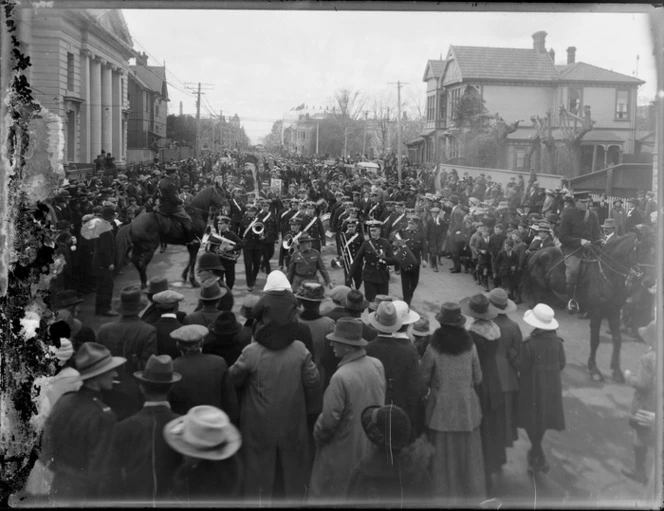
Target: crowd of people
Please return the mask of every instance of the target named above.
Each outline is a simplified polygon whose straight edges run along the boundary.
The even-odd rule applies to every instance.
[[[512,317],[521,298],[520,278],[530,252],[587,241],[609,244],[612,236],[642,230],[638,250],[644,262],[654,249],[645,233],[655,220],[651,196],[630,200],[628,210],[564,189],[548,190],[514,179],[503,188],[484,175],[473,178],[406,167],[399,185],[394,167],[385,168],[384,177],[368,177],[344,162],[270,160],[230,153],[236,163],[207,158],[70,182],[47,204],[40,205],[46,229],[43,245],[32,259],[57,256],[50,301],[57,317],[47,326],[56,375],[41,380],[34,426],[40,435],[39,460],[25,489],[28,495],[47,495],[62,502],[112,500],[189,502],[220,499],[258,503],[284,498],[296,503],[423,503],[431,500],[477,504],[495,495],[498,475],[522,427],[532,442],[526,462],[532,473],[550,470],[541,442],[547,429],[565,430],[561,374],[567,360],[553,309],[540,302],[522,316],[532,330],[524,333]],[[197,268],[202,282],[195,310],[179,310],[184,297],[162,276],[153,277],[144,291],[137,285],[123,287],[114,302],[114,280],[127,263],[127,254],[116,248],[120,230],[145,211],[187,220],[186,205],[205,187],[217,187],[225,199],[221,209],[210,216],[206,236],[192,241],[203,245]],[[410,307],[424,265],[436,272],[444,257],[452,259],[451,273],[471,273],[484,292],[441,304],[435,326]],[[635,388],[635,467],[625,474],[643,483],[647,478],[648,414],[654,410],[654,372],[650,353],[635,375],[624,375]],[[653,343],[652,310],[654,282],[645,281],[642,293],[630,303],[630,326],[645,342]],[[334,286],[320,252],[327,244],[335,245],[345,284]],[[80,320],[80,303],[94,292],[95,314],[112,318],[95,331]],[[234,308],[235,265],[243,253],[248,294],[236,315]],[[588,210],[593,228],[583,235],[572,217]],[[389,283],[395,274],[401,278],[402,297],[390,296]],[[268,276],[260,294],[253,294],[261,269]],[[320,305],[329,296],[335,307],[323,313]],[[277,245],[277,268],[272,267]]]

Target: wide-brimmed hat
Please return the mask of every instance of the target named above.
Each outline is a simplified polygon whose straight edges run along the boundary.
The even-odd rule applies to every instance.
[[[237,320],[235,314],[229,311],[223,311],[216,317],[215,321],[209,324],[208,328],[210,333],[217,335],[222,335],[231,336],[236,334],[241,330],[241,326]]]
[[[147,294],[152,295],[168,290],[168,285],[169,287],[168,281],[165,277],[161,276],[157,276],[150,279],[146,291]]]
[[[119,300],[115,300],[115,308],[119,314],[128,316],[132,315],[136,315],[148,305],[148,301],[147,300],[141,291],[140,287],[136,285],[132,285],[124,288],[121,291]]]
[[[399,407],[391,404],[384,406],[370,406],[364,409],[361,415],[361,423],[366,435],[373,444],[394,451],[399,451],[410,444],[410,438],[411,426],[409,416]]]
[[[207,405],[202,405],[191,408],[186,415],[173,420],[165,425],[163,432],[164,438],[171,448],[180,453],[195,458],[213,460],[221,460],[229,458],[238,451],[242,443],[241,435],[237,428],[232,424],[226,413],[215,407]]]
[[[410,333],[411,334],[416,337],[422,337],[430,335],[437,329],[431,324],[427,318],[422,317],[408,328]]]
[[[334,302],[338,304],[342,304],[348,293],[352,289],[347,286],[343,285],[337,285],[333,289],[329,291],[328,295],[332,300]]]
[[[93,342],[85,342],[78,350],[75,357],[76,368],[79,372],[81,379],[85,380],[103,374],[118,367],[126,362],[126,358],[112,356],[110,351],[103,345]]]
[[[481,294],[477,294],[470,297],[467,297],[460,301],[459,305],[463,314],[470,316],[476,319],[480,319],[489,320],[495,318],[498,314],[496,309],[485,295]]]
[[[376,330],[381,333],[393,333],[399,330],[402,326],[402,322],[395,306],[392,302],[381,302],[376,311],[367,315],[367,323]]]
[[[134,372],[134,377],[143,382],[161,384],[171,384],[180,380],[182,376],[178,373],[173,371],[173,363],[172,358],[168,355],[156,355],[152,354],[148,359],[144,370]]]
[[[404,325],[409,325],[414,323],[420,319],[420,315],[416,312],[410,309],[409,305],[405,301],[399,300],[395,300],[391,303],[393,303],[396,309],[403,326]]]
[[[351,289],[347,294],[344,299],[342,304],[346,310],[353,311],[364,311],[370,304],[365,298],[362,292],[355,289]]]
[[[319,302],[325,300],[325,289],[320,283],[316,282],[308,282],[308,281],[301,284],[299,288],[295,293],[295,297],[302,300],[311,301],[315,301]]]
[[[227,290],[224,286],[223,289],[219,284],[217,278],[209,278],[203,282],[201,287],[199,299],[203,301],[211,301],[220,299],[227,294]]]
[[[556,330],[559,325],[555,318],[555,314],[552,308],[545,304],[539,303],[532,309],[526,311],[523,319],[529,325],[542,330]]]
[[[494,288],[487,296],[490,303],[495,307],[496,311],[500,314],[506,314],[511,313],[516,311],[517,309],[516,303],[509,299],[506,291],[502,288]]]
[[[435,319],[442,325],[460,327],[464,325],[466,321],[466,317],[461,313],[461,309],[459,304],[455,302],[444,302],[441,306],[440,311],[436,314]]]
[[[615,220],[611,218],[606,218],[601,226],[602,229],[606,229],[609,228],[616,229]]]
[[[57,309],[64,309],[83,302],[83,299],[79,298],[75,290],[68,289],[64,289],[66,290],[61,290],[56,293],[52,301],[53,307]]]
[[[388,295],[379,294],[377,295],[376,295],[373,302],[370,302],[368,307],[373,311],[377,310],[378,306],[384,301],[391,302],[395,299],[394,298]]]
[[[368,345],[367,341],[362,338],[362,332],[363,328],[362,323],[359,319],[343,317],[338,319],[336,323],[334,332],[326,335],[327,340],[353,346],[362,347]]]
[[[651,346],[654,346],[657,341],[658,337],[657,332],[656,321],[652,320],[648,325],[638,328],[637,330],[640,337]]]
[[[205,252],[199,257],[198,264],[198,271],[211,270],[223,270],[224,268],[220,256],[214,253],[210,252]]]

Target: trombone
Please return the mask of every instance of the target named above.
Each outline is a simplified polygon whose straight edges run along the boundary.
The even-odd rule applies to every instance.
[[[332,268],[336,268],[335,269],[343,267],[345,271],[347,278],[352,281],[351,274],[351,269],[354,261],[349,246],[350,242],[347,241],[345,233],[341,233],[340,236],[342,242],[341,253],[341,257],[337,257],[332,259],[331,264]]]

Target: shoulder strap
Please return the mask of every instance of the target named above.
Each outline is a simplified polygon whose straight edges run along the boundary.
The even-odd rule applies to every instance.
[[[93,401],[104,413],[108,413],[112,411],[111,408],[96,397],[95,398],[94,396]]]

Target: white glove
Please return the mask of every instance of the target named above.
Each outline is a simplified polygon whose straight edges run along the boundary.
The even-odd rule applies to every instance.
[[[585,239],[581,239],[581,244],[582,246],[586,246],[586,245],[590,244],[590,241]]]

